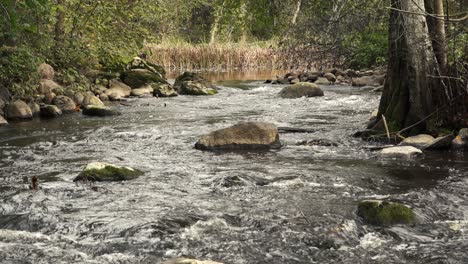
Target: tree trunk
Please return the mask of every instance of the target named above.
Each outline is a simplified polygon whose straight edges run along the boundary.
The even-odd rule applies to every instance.
[[[57,7],[58,5],[57,11],[55,27],[55,32],[54,39],[56,43],[56,47],[58,48],[63,46],[64,37],[65,33],[65,9],[64,11],[65,5],[65,0],[57,0]]]
[[[434,50],[440,70],[442,75],[446,75],[447,65],[447,46],[445,26],[444,15],[444,11],[443,0],[425,0],[425,6],[428,13],[432,15],[427,17],[427,21],[429,29],[429,33],[431,37]]]
[[[211,45],[215,44],[220,21],[221,19],[224,7],[224,0],[220,8],[215,11],[215,16],[213,24],[210,31],[210,40],[209,45]]]
[[[291,21],[291,23],[294,27],[296,25],[298,16],[301,9],[302,1],[303,0],[298,0],[297,2],[295,11],[293,17]]]
[[[421,122],[410,130],[410,135],[430,129],[431,123],[425,118],[435,110],[441,101],[439,79],[430,76],[437,76],[439,71],[432,45],[425,16],[419,15],[424,7],[424,0],[392,0],[392,8],[390,16],[389,35],[389,60],[384,91],[380,103],[378,116],[381,120],[383,114],[388,121],[390,132],[396,132],[405,127]],[[381,121],[376,128],[382,129]]]

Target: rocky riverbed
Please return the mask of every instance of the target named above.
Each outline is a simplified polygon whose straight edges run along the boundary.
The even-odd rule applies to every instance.
[[[410,159],[381,158],[377,144],[351,137],[354,132],[363,128],[370,115],[378,106],[379,95],[363,91],[347,85],[319,85],[325,96],[293,99],[282,98],[278,95],[285,85],[271,85],[258,82],[218,84],[218,94],[203,97],[195,96],[130,98],[124,103],[112,106],[122,114],[104,117],[85,116],[77,112],[56,118],[13,123],[0,129],[0,259],[6,263],[162,263],[179,257],[228,263],[465,263],[468,257],[464,249],[468,247],[468,215],[467,190],[468,159],[466,153],[455,151],[436,152],[424,151],[424,155]],[[279,129],[282,148],[259,151],[212,152],[195,149],[195,144],[203,135],[246,121],[268,122],[282,128],[302,128],[298,129]],[[386,200],[402,203],[414,212],[415,222],[383,226],[366,223],[357,213],[359,201]],[[92,162],[103,162],[136,168],[145,174],[131,180],[120,182],[73,182],[75,178]],[[38,180],[38,190],[29,190],[30,180],[34,175]]]

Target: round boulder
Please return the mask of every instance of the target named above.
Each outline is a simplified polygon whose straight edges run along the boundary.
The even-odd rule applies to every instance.
[[[82,172],[72,181],[96,181],[100,182],[119,181],[131,180],[136,178],[144,174],[142,171],[128,167],[118,166],[111,164],[98,162],[94,162],[87,165],[83,172]]]
[[[132,89],[132,88],[124,83],[114,80],[113,79],[110,83],[110,88],[104,91],[106,92],[104,92],[110,99],[115,98],[122,98],[129,97],[131,93]]]
[[[28,104],[21,100],[17,100],[9,104],[6,109],[6,118],[9,119],[13,120],[18,119],[31,119],[33,116],[31,109],[28,105]]]
[[[93,95],[86,95],[83,100],[82,103],[82,107],[85,107],[90,105],[99,106],[105,106],[103,102],[97,97]]]
[[[278,94],[283,98],[295,98],[308,97],[312,97],[323,96],[324,94],[323,92],[316,84],[312,83],[301,82],[290,86],[286,87]]]
[[[62,115],[62,111],[55,105],[42,105],[40,108],[40,116],[46,118],[54,118]]]
[[[39,75],[42,79],[53,80],[55,73],[55,72],[52,66],[46,63],[43,63],[38,66],[38,73]]]
[[[6,119],[2,116],[0,114],[0,126],[8,125],[8,123]]]
[[[57,106],[63,113],[72,113],[76,111],[76,105],[74,101],[70,98],[66,96],[56,96],[53,100],[53,104]]]
[[[171,85],[167,84],[158,84],[154,83],[150,85],[153,87],[153,95],[156,97],[171,97],[178,96],[177,92],[175,90]]]
[[[218,130],[206,135],[202,136],[194,147],[201,150],[249,150],[261,149],[280,148],[281,146],[277,127],[273,124],[261,122],[248,122],[244,123],[240,123],[228,128]]]
[[[329,72],[327,73],[325,73],[323,77],[327,79],[328,81],[333,83],[337,81],[335,80],[337,80],[335,75],[333,73]]]

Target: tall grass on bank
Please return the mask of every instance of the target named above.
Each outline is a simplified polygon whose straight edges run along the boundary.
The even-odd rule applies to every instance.
[[[147,44],[148,58],[151,62],[164,66],[165,68],[177,70],[210,70],[214,71],[225,70],[278,69],[285,68],[281,57],[273,46],[273,45],[266,43],[240,44],[236,43],[226,43],[210,45],[208,44],[192,44],[184,42],[170,42],[172,43],[154,44]]]

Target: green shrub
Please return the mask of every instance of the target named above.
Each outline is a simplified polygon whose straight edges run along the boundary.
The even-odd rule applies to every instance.
[[[362,69],[369,68],[386,64],[388,52],[388,35],[387,30],[382,28],[382,29],[373,31],[367,30],[362,32],[349,35],[344,42],[344,46],[348,53],[346,63],[348,67],[355,69]]]

